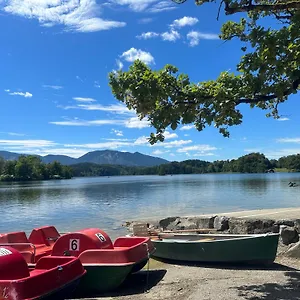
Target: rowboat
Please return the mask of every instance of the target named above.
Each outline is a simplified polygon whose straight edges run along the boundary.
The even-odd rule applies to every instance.
[[[67,233],[59,237],[55,243],[52,250],[52,256],[58,256],[62,255],[78,257],[86,270],[87,274],[80,283],[78,290],[79,293],[94,292],[103,292],[115,289],[120,286],[129,274],[136,272],[143,268],[149,259],[154,250],[153,245],[149,237],[118,237],[113,244],[107,233],[101,230],[96,228],[89,228],[77,232]]]
[[[181,234],[163,233],[151,238],[152,241],[156,250],[153,254],[154,257],[179,261],[217,263],[244,263],[248,262],[257,263],[270,263],[274,262],[276,256],[279,236],[279,234],[268,233],[268,234],[235,235],[229,234]]]
[[[74,291],[80,280],[86,272],[83,267],[78,258],[72,257],[47,257],[41,258],[33,268],[29,268],[21,253],[10,247],[0,247],[0,299],[11,300],[26,300],[49,299],[64,299],[70,295],[70,293]]]

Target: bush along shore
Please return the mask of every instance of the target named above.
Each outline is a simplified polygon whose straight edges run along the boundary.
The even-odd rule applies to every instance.
[[[38,180],[61,179],[68,179],[72,178],[72,169],[68,166],[62,166],[59,162],[55,162],[48,164],[44,164],[39,157],[35,156],[21,156],[16,160],[7,160],[9,161],[0,160],[0,181],[27,181]]]
[[[194,231],[198,229],[212,229],[207,233],[230,234],[257,234],[280,233],[280,241],[278,249],[278,255],[283,255],[296,258],[300,258],[300,244],[299,240],[300,228],[300,219],[290,219],[278,220],[254,218],[237,218],[218,215],[207,217],[208,216],[193,217],[170,217],[158,220],[147,221],[149,229],[155,231],[172,231],[189,230]],[[125,226],[132,232],[134,224],[145,223],[140,221],[134,221],[132,222],[126,222]]]

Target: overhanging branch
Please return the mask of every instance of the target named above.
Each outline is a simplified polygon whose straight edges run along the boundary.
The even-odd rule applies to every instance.
[[[249,5],[233,7],[230,7],[230,3],[229,1],[225,1],[225,11],[227,15],[234,14],[240,12],[260,11],[277,12],[283,11],[291,9],[300,9],[300,2],[299,0],[297,1],[293,1],[285,3],[269,4],[261,4],[253,5],[251,2]]]

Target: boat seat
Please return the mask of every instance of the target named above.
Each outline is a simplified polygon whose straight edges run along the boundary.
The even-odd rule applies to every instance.
[[[9,243],[29,243],[29,242],[25,233],[26,232],[21,231],[19,232],[15,232],[7,233],[7,238]]]
[[[60,235],[57,230],[54,226],[44,226],[44,227],[33,229],[29,237],[29,241],[33,244],[38,245],[43,245],[50,246],[52,247],[55,242],[60,236]]]

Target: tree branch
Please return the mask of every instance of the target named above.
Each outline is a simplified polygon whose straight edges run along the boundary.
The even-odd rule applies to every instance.
[[[287,3],[269,4],[259,4],[255,5],[251,4],[244,6],[230,7],[229,1],[225,1],[225,11],[227,15],[234,14],[240,12],[261,11],[281,11],[291,9],[300,9],[300,1],[292,1]]]
[[[261,102],[262,101],[268,101],[276,99],[278,97],[276,94],[273,94],[269,95],[259,95],[253,98],[247,98],[235,100],[237,105],[244,103],[248,104]],[[300,78],[299,78],[292,83],[292,87],[284,92],[283,95],[285,96],[289,95],[292,92],[298,89],[298,87],[300,84]]]

